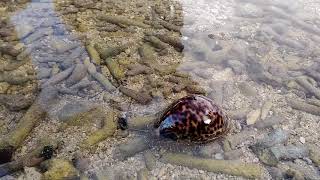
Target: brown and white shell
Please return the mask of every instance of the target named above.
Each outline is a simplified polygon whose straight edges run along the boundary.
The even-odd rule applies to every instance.
[[[204,96],[198,95],[190,95],[180,99],[173,103],[167,109],[160,118],[158,122],[155,123],[155,128],[159,128],[160,136],[173,139],[175,140],[186,139],[196,142],[205,142],[212,141],[224,135],[230,131],[230,120],[224,112],[210,99]]]

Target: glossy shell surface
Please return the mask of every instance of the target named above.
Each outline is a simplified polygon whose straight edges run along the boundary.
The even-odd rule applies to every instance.
[[[175,140],[186,139],[197,142],[205,142],[212,141],[229,132],[230,128],[230,121],[226,114],[222,112],[221,108],[216,105],[212,100],[206,97],[199,95],[190,95],[180,99],[175,102],[163,113],[158,122],[155,123],[155,127],[159,129],[160,136],[173,139]]]

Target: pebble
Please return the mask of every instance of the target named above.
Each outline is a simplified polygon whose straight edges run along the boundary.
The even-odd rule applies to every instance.
[[[247,121],[247,125],[252,125],[257,121],[259,120],[261,114],[261,110],[259,109],[255,109],[257,110],[252,110],[252,111],[248,113],[246,123]]]
[[[221,153],[216,153],[214,156],[215,159],[219,160],[223,160],[224,158],[223,154]]]
[[[299,139],[302,144],[304,144],[306,141],[304,137],[300,137]]]

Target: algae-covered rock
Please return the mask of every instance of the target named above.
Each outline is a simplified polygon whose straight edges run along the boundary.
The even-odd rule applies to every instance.
[[[102,141],[111,136],[113,136],[117,128],[116,118],[118,117],[118,112],[113,110],[109,110],[108,112],[102,114],[105,116],[104,119],[104,127],[92,133],[88,138],[84,140],[80,146],[84,148],[88,148]]]
[[[45,172],[43,178],[43,180],[53,180],[70,179],[74,179],[78,177],[79,177],[79,173],[73,165],[69,161],[62,159],[53,159],[49,161],[47,165],[48,171]]]
[[[192,156],[181,154],[169,153],[165,153],[162,158],[162,161],[191,168],[195,168],[217,173],[223,173],[238,176],[242,176],[248,178],[261,178],[263,174],[263,169],[260,165],[251,163],[243,163],[238,161],[222,160],[215,160],[209,159],[199,158]]]

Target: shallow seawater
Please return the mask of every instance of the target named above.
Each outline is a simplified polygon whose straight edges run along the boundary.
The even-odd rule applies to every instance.
[[[320,179],[319,169],[320,165],[320,82],[320,2],[316,0],[166,0],[102,0],[1,0],[0,5],[0,179],[185,179],[302,179]],[[152,126],[167,107],[178,99],[191,94],[200,94],[213,100],[231,119],[232,129],[227,135],[213,142],[197,143],[186,141],[175,141],[160,137]],[[118,124],[119,117],[127,120],[127,124]]]

